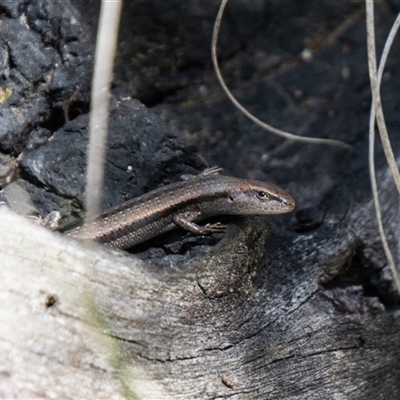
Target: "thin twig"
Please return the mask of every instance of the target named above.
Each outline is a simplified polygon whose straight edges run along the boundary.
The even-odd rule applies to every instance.
[[[228,0],[222,0],[220,8],[217,15],[216,21],[214,25],[212,40],[212,59],[215,71],[220,84],[228,97],[231,101],[242,113],[259,126],[275,134],[287,139],[305,142],[315,144],[322,144],[335,146],[347,149],[351,149],[351,146],[338,140],[328,139],[323,139],[298,136],[276,128],[260,120],[249,112],[240,104],[227,87],[220,71],[217,58],[217,43],[220,26],[223,13]]]
[[[368,57],[372,95],[375,107],[376,119],[384,151],[389,167],[394,179],[397,190],[400,194],[400,176],[393,151],[390,142],[384,118],[380,93],[380,85],[377,80],[376,52],[375,45],[374,19],[373,14],[374,13],[373,6],[373,0],[366,0],[367,18],[367,37],[368,53],[371,53],[371,57]]]
[[[376,54],[374,28],[374,16],[373,1],[366,0],[367,41],[368,47],[368,58],[371,87],[373,87],[373,80],[375,87],[375,96],[377,94],[380,99],[380,86],[383,73],[387,58],[395,36],[400,26],[400,13],[396,18],[384,47],[380,63],[378,72],[376,72]],[[400,281],[393,257],[390,250],[383,227],[380,204],[377,185],[375,172],[374,155],[375,129],[375,117],[376,103],[373,95],[369,124],[369,166],[371,183],[375,209],[379,232],[386,257],[389,265],[397,288],[400,294]]]
[[[122,0],[116,0],[110,1],[102,0],[95,58],[94,74],[92,83],[90,125],[90,134],[88,156],[86,193],[86,221],[90,220],[99,213],[99,208],[103,184],[104,166],[104,159],[108,121],[108,110],[114,58],[115,54],[118,30],[122,4]]]

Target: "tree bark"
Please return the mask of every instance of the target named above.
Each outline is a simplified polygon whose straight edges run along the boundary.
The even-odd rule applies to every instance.
[[[34,398],[108,398],[181,399],[250,398],[254,399],[309,398],[395,398],[399,393],[399,352],[398,317],[386,311],[377,298],[364,296],[362,288],[354,285],[344,288],[323,289],[317,281],[320,272],[311,261],[325,252],[307,254],[297,265],[291,261],[276,268],[287,256],[287,243],[282,243],[277,231],[272,238],[269,228],[259,219],[245,219],[231,225],[226,238],[211,249],[191,250],[184,260],[168,266],[151,265],[121,251],[77,242],[56,233],[52,233],[2,209],[0,223],[2,258],[0,332],[2,397],[23,398],[25,393]],[[344,250],[340,258],[333,259],[330,268],[337,268],[349,258],[349,251]],[[274,250],[267,258],[263,248],[267,239]],[[298,244],[294,243],[290,251],[295,255]]]

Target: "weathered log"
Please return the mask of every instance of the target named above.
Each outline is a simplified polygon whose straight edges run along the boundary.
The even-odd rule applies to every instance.
[[[226,238],[212,248],[195,247],[185,254],[165,257],[163,266],[146,263],[121,251],[79,243],[53,233],[2,210],[0,251],[2,256],[0,344],[2,351],[2,394],[30,390],[32,394],[58,398],[116,398],[123,395],[152,399],[175,398],[310,398],[386,398],[398,395],[399,353],[398,317],[381,303],[377,297],[368,296],[359,285],[323,287],[320,282],[346,272],[357,254],[354,232],[330,243],[323,235],[310,234],[292,241],[276,230],[272,232],[260,219],[245,219],[231,225]]]

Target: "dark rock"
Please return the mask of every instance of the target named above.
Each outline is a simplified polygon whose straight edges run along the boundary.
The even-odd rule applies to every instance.
[[[53,49],[47,49],[41,40],[40,36],[28,28],[20,20],[4,19],[0,21],[0,27],[2,43],[2,47],[8,49],[9,53],[9,59],[12,66],[22,75],[23,79],[33,85],[38,84],[40,80],[46,81],[51,78],[46,75],[55,61]],[[9,45],[6,48],[5,44]]]
[[[53,133],[49,130],[41,127],[38,127],[38,128],[31,132],[31,134],[26,144],[25,149],[25,150],[29,151],[34,149],[37,147],[41,146],[46,143],[49,139]]]
[[[22,179],[19,179],[6,186],[0,194],[0,200],[5,201],[11,209],[23,215],[32,216],[43,218],[55,210],[62,212],[63,216],[69,217],[76,212],[77,205],[72,201],[64,197],[58,195],[44,188]]]
[[[17,167],[16,162],[11,156],[2,154],[0,152],[0,187],[4,187],[12,182],[16,179],[18,175],[18,171]]]
[[[307,231],[311,230],[319,225],[323,222],[323,212],[315,208],[306,208],[297,211],[296,214],[297,223],[295,228],[298,232]]]
[[[204,168],[205,164],[199,157],[194,147],[188,145],[174,134],[161,120],[138,101],[126,99],[116,99],[110,112],[109,131],[109,138],[106,155],[104,192],[102,200],[102,211],[173,180],[178,180],[182,173],[198,171]],[[20,165],[27,179],[39,183],[44,188],[66,198],[75,198],[82,206],[84,197],[89,115],[81,115],[56,132],[44,145],[26,150],[20,161]]]
[[[49,106],[44,96],[44,83],[50,79],[50,69],[55,60],[55,54],[53,50],[45,48],[38,35],[29,29],[20,20],[4,18],[0,22],[0,36],[2,55],[3,86],[7,96],[3,95],[0,112],[1,120],[0,128],[1,148],[6,152],[17,154],[21,151],[32,127],[44,121],[49,116]],[[37,90],[33,91],[34,86]]]
[[[0,93],[0,148],[6,153],[17,155],[22,151],[31,132],[41,126],[54,129],[55,115],[66,102],[87,103],[89,98],[93,48],[89,45],[91,37],[83,30],[77,10],[67,0],[62,2],[18,1],[10,3],[4,0],[0,4],[6,14],[0,21],[0,70],[2,74],[2,89]],[[74,104],[69,104],[70,108],[74,110]],[[73,101],[69,100],[74,96]]]
[[[14,18],[18,18],[21,14],[25,8],[26,4],[29,3],[29,0],[17,0],[13,1],[3,0],[1,1],[0,2],[0,10],[3,15],[5,14],[8,17]]]

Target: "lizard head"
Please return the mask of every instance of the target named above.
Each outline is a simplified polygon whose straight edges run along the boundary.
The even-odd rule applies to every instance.
[[[240,180],[237,184],[233,185],[231,190],[229,192],[229,200],[234,206],[235,214],[248,215],[261,215],[286,213],[292,211],[295,206],[295,201],[288,193],[278,186],[268,183],[257,181]]]

